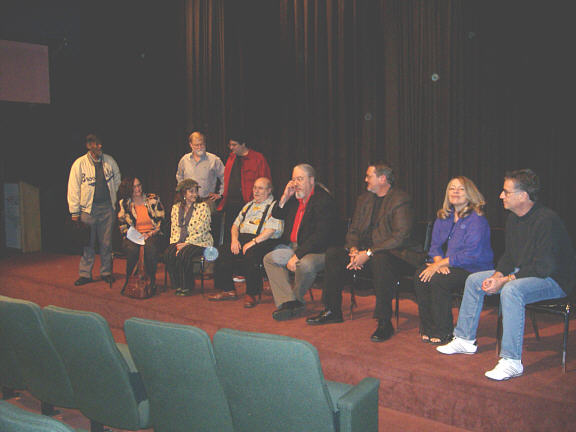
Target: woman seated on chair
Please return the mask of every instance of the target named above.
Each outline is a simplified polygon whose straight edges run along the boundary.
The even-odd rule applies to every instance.
[[[178,184],[176,190],[178,194],[176,202],[172,207],[171,216],[171,229],[170,244],[163,255],[172,284],[176,289],[176,295],[186,296],[191,295],[194,285],[193,258],[202,255],[205,248],[213,245],[213,240],[211,234],[211,215],[208,205],[204,202],[198,202],[198,183],[191,179],[185,179]]]
[[[443,206],[437,213],[437,218],[434,224],[428,263],[418,269],[414,277],[416,294],[419,306],[421,341],[437,344],[445,344],[451,339],[453,330],[452,301],[452,292],[463,287],[467,277],[471,273],[493,268],[493,254],[490,242],[490,228],[482,209],[485,204],[484,198],[472,181],[466,177],[461,176],[451,179],[446,189]]]
[[[129,239],[127,235],[130,227],[138,232],[144,242],[144,260],[146,272],[149,277],[153,294],[155,290],[155,277],[158,259],[158,240],[161,233],[161,225],[165,216],[164,208],[158,195],[150,193],[145,195],[140,177],[128,177],[123,179],[119,188],[119,211],[118,215],[119,227],[123,237],[123,248],[127,258],[126,269],[126,280],[121,292],[123,294],[130,276],[133,272],[139,257],[140,245]]]

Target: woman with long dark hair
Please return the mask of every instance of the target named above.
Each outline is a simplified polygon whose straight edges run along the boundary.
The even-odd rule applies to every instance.
[[[165,216],[164,208],[158,195],[151,193],[144,193],[141,177],[127,177],[122,180],[119,190],[119,211],[118,215],[119,227],[123,237],[123,248],[127,258],[126,271],[126,279],[121,292],[123,294],[130,276],[133,272],[139,257],[140,247],[144,247],[144,261],[146,272],[149,276],[153,295],[155,291],[155,277],[159,255],[158,246],[158,239],[162,235],[161,226]],[[143,245],[136,243],[128,238],[128,233],[131,228],[136,231],[140,241],[144,241]]]

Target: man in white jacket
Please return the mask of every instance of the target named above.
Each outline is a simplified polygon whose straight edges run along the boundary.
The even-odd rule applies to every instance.
[[[117,164],[111,156],[102,153],[102,141],[95,135],[91,134],[86,137],[86,145],[88,152],[73,163],[70,173],[68,187],[68,203],[73,223],[84,223],[90,227],[90,237],[89,244],[85,245],[79,267],[79,277],[75,282],[76,286],[84,285],[92,281],[92,269],[94,264],[96,239],[98,239],[101,261],[100,273],[102,280],[108,283],[113,283],[112,268],[112,231],[115,219],[115,213],[116,193],[121,181],[121,175]]]

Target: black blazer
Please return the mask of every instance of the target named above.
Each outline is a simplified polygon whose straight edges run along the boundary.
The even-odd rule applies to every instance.
[[[299,228],[297,239],[298,246],[295,253],[299,259],[310,253],[324,253],[328,247],[336,244],[335,241],[340,237],[337,235],[338,229],[338,216],[336,205],[332,196],[321,187],[316,185],[313,194],[308,203]],[[295,217],[299,206],[299,202],[293,195],[285,204],[283,208],[279,208],[278,205],[274,206],[272,213],[273,218],[284,220],[284,229],[282,238],[282,242],[286,244],[290,244],[290,236],[293,228]]]

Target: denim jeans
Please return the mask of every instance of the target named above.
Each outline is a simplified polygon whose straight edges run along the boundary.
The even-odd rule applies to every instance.
[[[559,285],[550,277],[544,278],[528,277],[513,280],[505,284],[499,293],[502,313],[503,330],[500,357],[512,359],[521,360],[525,318],[525,305],[531,303],[543,300],[563,297],[566,295]],[[454,336],[474,342],[483,304],[484,296],[488,294],[481,289],[483,281],[495,272],[491,270],[471,274],[466,281],[464,294],[459,313],[457,325],[454,331]]]

